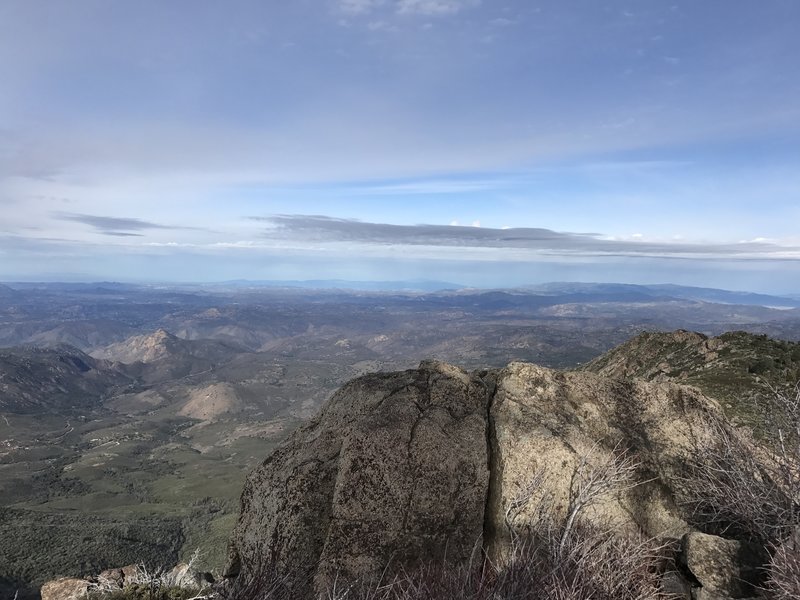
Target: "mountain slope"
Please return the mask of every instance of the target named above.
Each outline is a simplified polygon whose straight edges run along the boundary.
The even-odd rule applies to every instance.
[[[17,292],[13,289],[6,285],[0,284],[0,299],[12,299],[17,296]]]
[[[135,336],[92,353],[96,357],[117,361],[126,364],[125,371],[147,383],[155,383],[209,371],[232,360],[236,356],[250,351],[242,347],[231,343],[205,339],[189,340],[178,337],[160,328],[152,334]]]
[[[752,306],[791,308],[800,308],[799,299],[789,296],[781,296],[707,288],[669,284],[643,285],[607,283],[586,283],[555,282],[531,286],[523,288],[534,292],[548,295],[571,294],[578,294],[598,300],[614,296],[621,298],[626,297],[631,299],[642,298],[678,299],[713,303]]]
[[[104,361],[99,361],[69,345],[46,349],[31,347],[0,349],[0,411],[12,413],[64,412],[76,409],[89,409],[98,407],[103,399],[108,396],[113,388],[130,384],[131,379]]]
[[[663,382],[669,381],[698,387],[706,394],[723,402],[730,417],[742,424],[758,426],[766,406],[757,397],[770,393],[769,387],[782,388],[794,385],[800,378],[800,344],[742,332],[729,332],[716,337],[681,330],[667,333],[647,332],[639,335],[583,366],[580,370],[593,372],[608,377]]]
[[[220,361],[245,350],[236,346],[212,340],[188,340],[180,338],[163,329],[158,329],[155,333],[135,336],[93,352],[92,355],[97,358],[108,359],[129,364],[136,362],[151,363],[166,358],[176,359],[183,357],[190,357],[212,361]]]
[[[25,339],[23,343],[41,346],[54,346],[60,344],[66,344],[80,349],[86,353],[112,341],[121,341],[133,333],[133,328],[122,323],[107,319],[94,319],[90,320],[70,321],[59,324],[52,328],[36,332]]]

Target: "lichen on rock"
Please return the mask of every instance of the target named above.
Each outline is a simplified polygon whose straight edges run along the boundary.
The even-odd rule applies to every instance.
[[[504,369],[467,372],[450,365],[428,360],[412,371],[368,375],[352,381],[339,390],[314,420],[298,431],[249,476],[242,497],[241,516],[232,540],[234,563],[228,575],[254,573],[263,568],[286,570],[305,568],[311,573],[297,597],[323,591],[335,580],[374,576],[391,563],[405,567],[430,560],[468,561],[481,551],[500,561],[509,542],[508,506],[536,472],[543,482],[516,517],[521,527],[533,532],[541,524],[536,502],[547,496],[551,519],[564,518],[569,508],[573,477],[580,464],[602,461],[621,449],[636,460],[635,484],[606,495],[580,514],[585,523],[615,531],[677,540],[694,530],[680,506],[680,485],[688,459],[702,451],[717,427],[725,427],[735,439],[738,433],[727,424],[718,403],[695,390],[670,383],[629,382],[583,372],[564,373],[524,363],[513,363]]]

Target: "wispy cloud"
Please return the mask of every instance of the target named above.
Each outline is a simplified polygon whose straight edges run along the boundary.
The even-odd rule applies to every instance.
[[[648,241],[641,236],[634,236],[630,239],[612,239],[597,233],[560,232],[542,228],[507,228],[499,229],[475,226],[445,225],[399,225],[335,218],[319,215],[275,215],[266,217],[250,217],[272,225],[263,235],[274,240],[288,239],[310,243],[341,242],[370,245],[452,247],[527,250],[549,255],[566,256],[611,256],[736,258],[771,257],[800,258],[800,247],[778,245],[759,240],[730,243],[700,243]]]
[[[480,3],[479,0],[399,0],[397,3],[397,12],[400,14],[415,14],[432,16],[454,14],[464,9],[474,7]]]
[[[53,217],[59,220],[77,222],[88,226],[105,235],[120,237],[138,237],[143,235],[138,231],[151,230],[195,229],[187,227],[164,225],[136,218],[113,217],[74,213],[53,213]]]
[[[371,13],[379,9],[386,9],[399,15],[441,16],[455,14],[465,9],[475,7],[480,4],[480,0],[338,0],[338,6],[341,11],[353,15],[363,15]]]
[[[0,251],[13,252],[23,251],[26,252],[38,252],[49,251],[55,248],[60,251],[65,247],[76,244],[73,240],[63,238],[43,237],[38,237],[0,232]]]
[[[360,195],[428,195],[472,193],[495,189],[501,189],[509,184],[511,180],[507,180],[499,179],[448,179],[409,181],[372,185],[353,186],[347,189],[348,193]]]
[[[338,3],[339,9],[346,13],[355,15],[368,13],[384,3],[384,0],[339,0]]]

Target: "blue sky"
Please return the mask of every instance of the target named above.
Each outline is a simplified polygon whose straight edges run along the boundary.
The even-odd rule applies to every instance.
[[[800,68],[800,5],[795,0],[672,2],[649,0],[307,0],[279,1],[140,0],[136,2],[1,0],[0,13],[0,279],[91,279],[191,281],[238,279],[440,279],[478,286],[516,285],[551,280],[669,282],[800,293]]]

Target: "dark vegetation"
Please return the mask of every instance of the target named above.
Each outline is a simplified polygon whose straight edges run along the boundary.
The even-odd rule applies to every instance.
[[[13,596],[14,589],[25,588],[19,583],[52,579],[79,568],[84,574],[97,573],[107,568],[144,561],[148,564],[175,564],[184,540],[182,520],[172,517],[120,518],[75,512],[40,511],[11,508],[0,508],[0,555],[3,559],[3,576],[7,581],[5,588],[0,587],[0,597]]]

